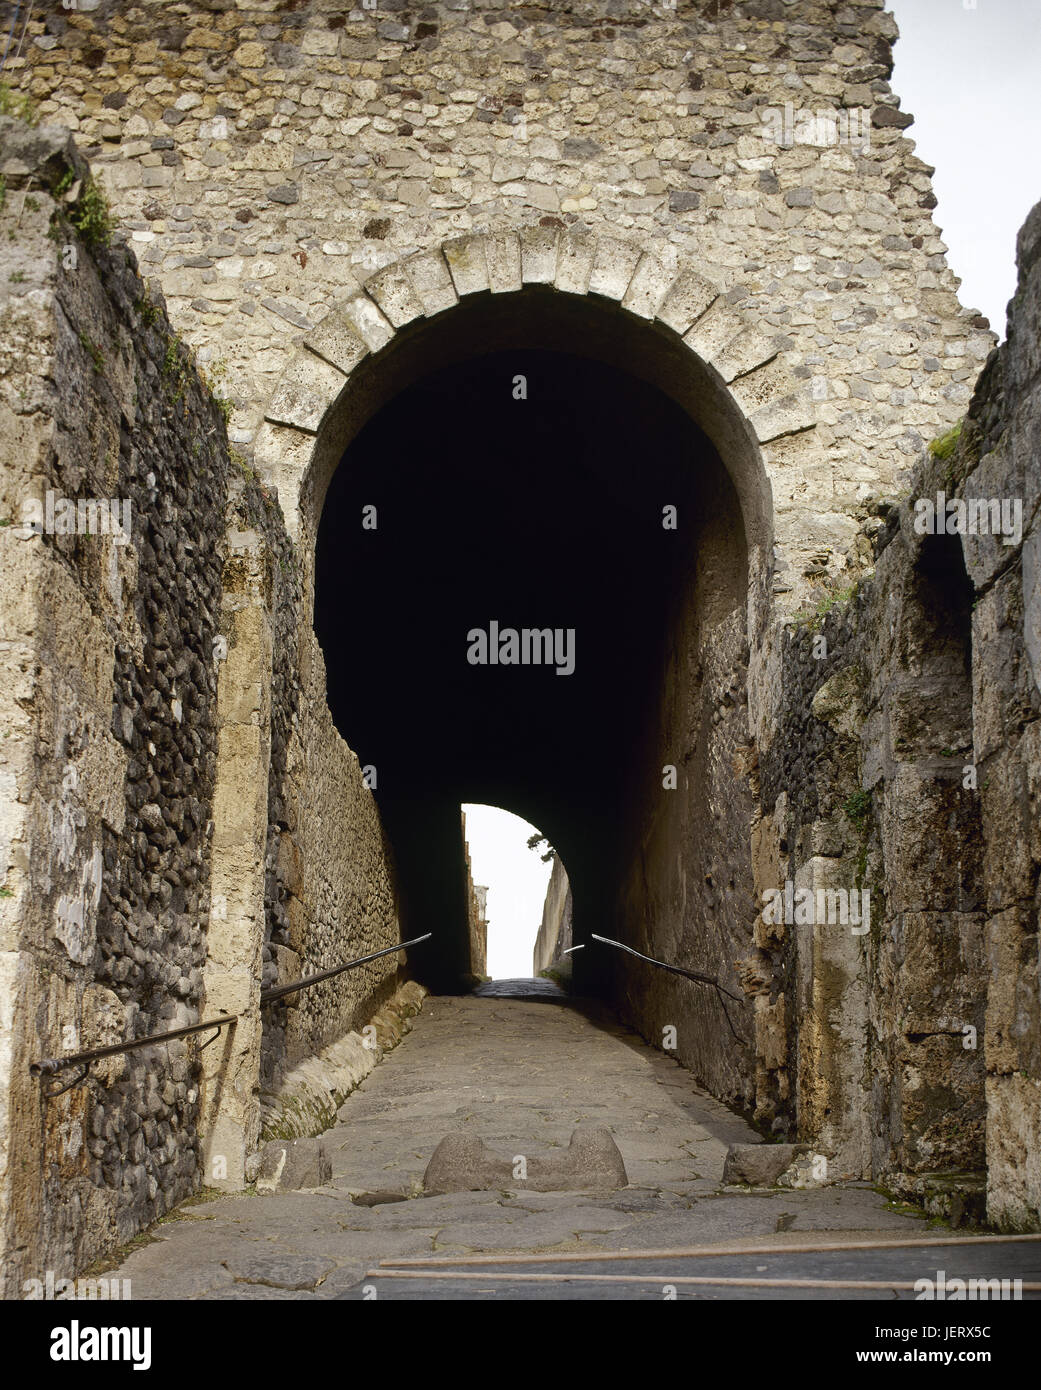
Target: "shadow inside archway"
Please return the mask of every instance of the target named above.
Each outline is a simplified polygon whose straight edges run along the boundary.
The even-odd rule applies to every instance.
[[[329,704],[340,732],[375,776],[374,789],[397,863],[404,930],[434,930],[436,940],[409,962],[429,985],[451,991],[466,975],[465,907],[458,806],[473,801],[505,806],[544,829],[565,859],[582,914],[575,935],[614,922],[645,809],[648,770],[659,764],[665,732],[685,737],[693,713],[683,706],[693,673],[681,637],[685,624],[711,624],[746,602],[747,555],[736,493],[714,447],[685,411],[640,377],[574,354],[518,347],[430,371],[379,411],[350,446],[329,487],[317,539],[315,621],[327,664]],[[502,635],[551,632],[555,640],[507,649]]]

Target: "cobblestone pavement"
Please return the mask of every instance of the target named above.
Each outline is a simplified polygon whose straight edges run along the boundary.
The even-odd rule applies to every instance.
[[[508,997],[429,997],[411,1032],[346,1101],[325,1140],[334,1162],[331,1184],[309,1192],[224,1197],[187,1204],[151,1231],[155,1239],[130,1253],[115,1274],[131,1280],[133,1298],[302,1299],[341,1297],[380,1261],[427,1254],[465,1255],[477,1252],[637,1251],[724,1242],[787,1245],[816,1238],[922,1236],[924,1223],[887,1209],[885,1199],[863,1184],[794,1191],[751,1192],[719,1186],[727,1146],[756,1139],[746,1123],[698,1088],[688,1072],[629,1032],[544,990],[531,998],[519,987]],[[580,1122],[608,1127],[625,1159],[630,1186],[610,1194],[513,1191],[461,1192],[367,1206],[352,1201],[361,1192],[417,1193],[428,1159],[443,1136],[454,1131],[473,1132],[506,1156],[543,1154],[565,1144]]]

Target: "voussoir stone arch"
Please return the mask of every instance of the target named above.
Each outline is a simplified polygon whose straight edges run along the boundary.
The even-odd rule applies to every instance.
[[[343,419],[345,393],[405,335],[476,298],[510,297],[537,286],[568,301],[610,306],[617,316],[672,339],[673,376],[690,378],[686,402],[682,385],[659,384],[688,408],[708,435],[734,476],[757,569],[762,573],[775,555],[799,549],[799,536],[774,523],[772,493],[782,471],[793,467],[790,447],[771,466],[770,443],[802,436],[795,454],[801,458],[812,452],[815,418],[808,373],[798,377],[782,352],[783,335],[741,306],[746,290],[712,265],[685,263],[670,246],[647,248],[625,238],[531,224],[518,228],[459,236],[386,265],[365,279],[359,292],[334,305],[298,347],[269,404],[255,442],[255,461],[266,481],[277,487],[289,530],[306,555],[312,544],[326,489],[346,445],[368,417],[398,390],[400,383],[372,390]]]

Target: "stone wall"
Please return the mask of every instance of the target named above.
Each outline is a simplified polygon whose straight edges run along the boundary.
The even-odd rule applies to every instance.
[[[261,417],[296,425],[301,390],[315,409],[338,384],[345,329],[300,371],[292,356],[334,304],[356,307],[354,339],[382,346],[386,328],[446,307],[433,286],[442,245],[464,235],[540,227],[619,239],[610,268],[593,277],[607,296],[631,253],[618,298],[645,252],[635,311],[659,278],[687,262],[724,293],[692,335],[693,347],[736,384],[750,414],[769,399],[785,400],[784,423],[760,435],[776,505],[777,593],[801,588],[806,570],[838,569],[871,497],[892,492],[924,442],[959,415],[993,340],[980,317],[961,308],[932,215],[930,173],[903,132],[911,121],[888,86],[896,26],[877,0],[682,1],[673,11],[626,0],[523,4],[489,0],[429,4],[419,18],[399,0],[350,9],[336,0],[101,3],[37,14],[8,73],[53,118],[77,131],[151,276],[161,282],[175,325],[204,356],[226,364],[234,443],[261,448],[266,467],[292,452],[292,429],[271,444]]]
[[[874,566],[854,592],[823,592],[817,610],[786,632],[777,725],[758,762],[763,812],[752,837],[758,893],[784,884],[871,891],[870,928],[755,922],[755,952],[745,966],[745,984],[755,1001],[758,1118],[823,1146],[840,1174],[892,1177],[906,1191],[931,1198],[944,1191],[973,1199],[986,1171],[988,1218],[1011,1229],[1036,1228],[1041,1217],[1037,1163],[1041,1136],[1037,930],[1038,718],[1041,711],[1036,564],[1041,487],[1036,464],[1041,404],[1038,376],[1041,210],[1035,209],[1019,237],[1020,286],[1010,309],[1008,341],[989,359],[961,430],[923,457],[908,496],[881,507],[873,531]],[[993,499],[1022,505],[1022,536],[934,534],[924,531],[922,500]]]
[[[46,1267],[70,1273],[168,1209],[198,1186],[197,1124],[199,1096],[193,1041],[138,1051],[98,1064],[89,1083],[45,1104],[28,1062],[171,1029],[198,1020],[202,998],[216,750],[214,642],[221,595],[221,556],[228,460],[220,411],[169,334],[161,306],[152,306],[125,244],[91,247],[66,221],[83,219],[88,172],[64,132],[3,120],[0,124],[8,191],[3,214],[3,521],[4,641],[19,674],[5,689],[5,802],[3,935],[6,1029],[2,1094],[4,1245],[9,1293]],[[117,499],[131,506],[126,538],[102,534],[95,515],[73,535],[47,531],[47,493],[57,499]],[[40,535],[22,526],[31,499],[42,503]]]
[[[325,669],[321,651],[301,602],[296,553],[287,541],[278,516],[279,534],[274,538],[279,567],[271,603],[278,622],[273,670],[272,747],[268,835],[268,890],[264,974],[265,985],[282,985],[376,951],[400,938],[391,856],[371,791],[365,786],[359,761],[335,729],[326,702]],[[280,1001],[265,1010],[262,1081],[266,1088],[277,1087],[280,1071],[315,1054],[358,1026],[400,985],[404,956],[388,956]]]
[[[967,636],[969,607],[959,593],[957,548],[940,556],[941,572],[930,573],[931,550],[912,529],[908,502],[881,533],[875,575],[823,616],[811,616],[788,633],[780,736],[760,760],[763,814],[754,836],[758,898],[791,882],[797,890],[870,894],[866,908],[828,921],[755,921],[755,953],[746,966],[745,983],[755,999],[759,1070],[758,1117],[786,1133],[797,1114],[798,1134],[820,1140],[842,1176],[982,1170],[984,1114],[982,1079],[984,983],[978,792],[963,787],[963,768],[973,760]],[[919,476],[924,489],[940,474],[936,466]]]
[[[573,909],[571,888],[566,871],[559,856],[554,857],[550,878],[547,887],[542,917],[533,952],[533,973],[536,977],[549,967],[559,964],[565,959],[563,953],[573,945],[572,927]]]
[[[484,979],[487,972],[487,921],[486,914],[487,888],[473,883],[469,845],[466,836],[466,813],[461,813],[464,861],[465,865],[469,950],[469,973],[478,980]]]
[[[270,652],[262,658],[264,680],[270,682],[270,750],[267,776],[262,965],[263,988],[285,985],[382,948],[399,937],[389,852],[371,792],[365,787],[358,760],[334,728],[326,703],[324,661],[304,609],[298,555],[286,534],[276,495],[258,480],[235,451],[238,467],[227,523],[229,537],[253,536],[263,575],[264,605],[270,621]],[[266,1093],[277,1094],[287,1071],[357,1028],[398,988],[403,958],[387,957],[264,1007],[261,1049],[261,1086]]]
[[[5,684],[4,799],[0,974],[4,1045],[0,1058],[0,1174],[6,1283],[11,1292],[46,1267],[70,1275],[227,1170],[230,1148],[208,1104],[224,1085],[236,1095],[239,1141],[247,1152],[259,1135],[260,1038],[247,1020],[198,1061],[198,1037],[144,1049],[94,1065],[88,1082],[45,1104],[29,1062],[169,1030],[253,1002],[262,983],[282,983],[394,942],[398,930],[391,868],[372,797],[325,707],[324,673],[278,504],[226,442],[221,406],[170,329],[161,297],[149,291],[122,236],[108,236],[86,165],[63,130],[1,119],[0,151],[7,192],[0,213],[3,474],[0,536],[5,646],[18,678]],[[265,1010],[264,1083],[276,1087],[283,1070],[349,1034],[395,993],[401,960],[392,956]],[[64,500],[116,499],[121,535],[95,507],[72,512],[71,532],[63,535]],[[249,819],[243,771],[258,793],[255,825]],[[250,916],[249,882],[256,877],[258,910]]]
[[[987,1110],[988,1212],[994,1222],[1012,1229],[1041,1227],[1041,939],[1038,916],[1038,881],[1041,853],[1041,448],[1041,206],[1034,208],[1020,234],[1018,244],[1019,285],[1010,310],[1008,341],[989,365],[977,395],[976,429],[959,451],[957,467],[968,472],[962,489],[967,496],[1023,497],[1023,543],[1007,547],[992,538],[968,539],[965,563],[977,595],[972,615],[974,756],[980,783],[986,918],[983,947],[988,984],[985,1045]]]
[[[694,517],[664,638],[662,678],[641,741],[643,775],[624,807],[624,847],[619,857],[618,916],[610,935],[665,963],[709,976],[733,997],[611,951],[611,985],[626,1017],[648,1040],[671,1051],[714,1095],[744,1106],[753,1092],[753,1054],[750,1013],[741,992],[735,964],[747,954],[754,911],[749,841],[755,803],[747,772],[753,763],[748,696],[749,647],[746,599],[750,567],[737,496],[719,460],[699,460],[699,480],[683,511]]]
[[[666,683],[666,718],[656,756],[647,759],[647,783],[639,800],[638,837],[630,851],[615,935],[653,958],[715,978],[735,999],[722,1000],[714,989],[619,956],[612,958],[614,989],[626,1017],[651,1042],[668,1047],[714,1095],[743,1106],[752,1095],[751,1033],[735,967],[748,951],[753,904],[748,846],[754,801],[744,774],[749,754],[748,713],[744,685],[747,647],[739,614],[705,634],[687,625]]]

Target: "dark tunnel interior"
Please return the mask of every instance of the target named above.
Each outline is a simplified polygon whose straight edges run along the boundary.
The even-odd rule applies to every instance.
[[[465,890],[459,815],[463,801],[500,805],[539,826],[560,852],[573,884],[576,941],[610,924],[618,874],[634,830],[629,809],[657,749],[665,658],[679,614],[695,581],[698,537],[729,483],[711,443],[685,412],[655,387],[599,362],[559,352],[527,348],[478,356],[428,374],[384,405],[350,444],[332,480],[320,522],[316,555],[315,626],[326,660],[330,711],[343,738],[377,777],[374,790],[396,863],[404,937],[432,930],[434,939],[410,953],[410,969],[435,991],[460,989],[468,968]],[[470,664],[471,631],[498,629],[572,631],[574,671],[559,675],[555,664]],[[665,507],[676,507],[676,529],[665,527]],[[363,526],[364,509],[375,507],[375,528]]]

